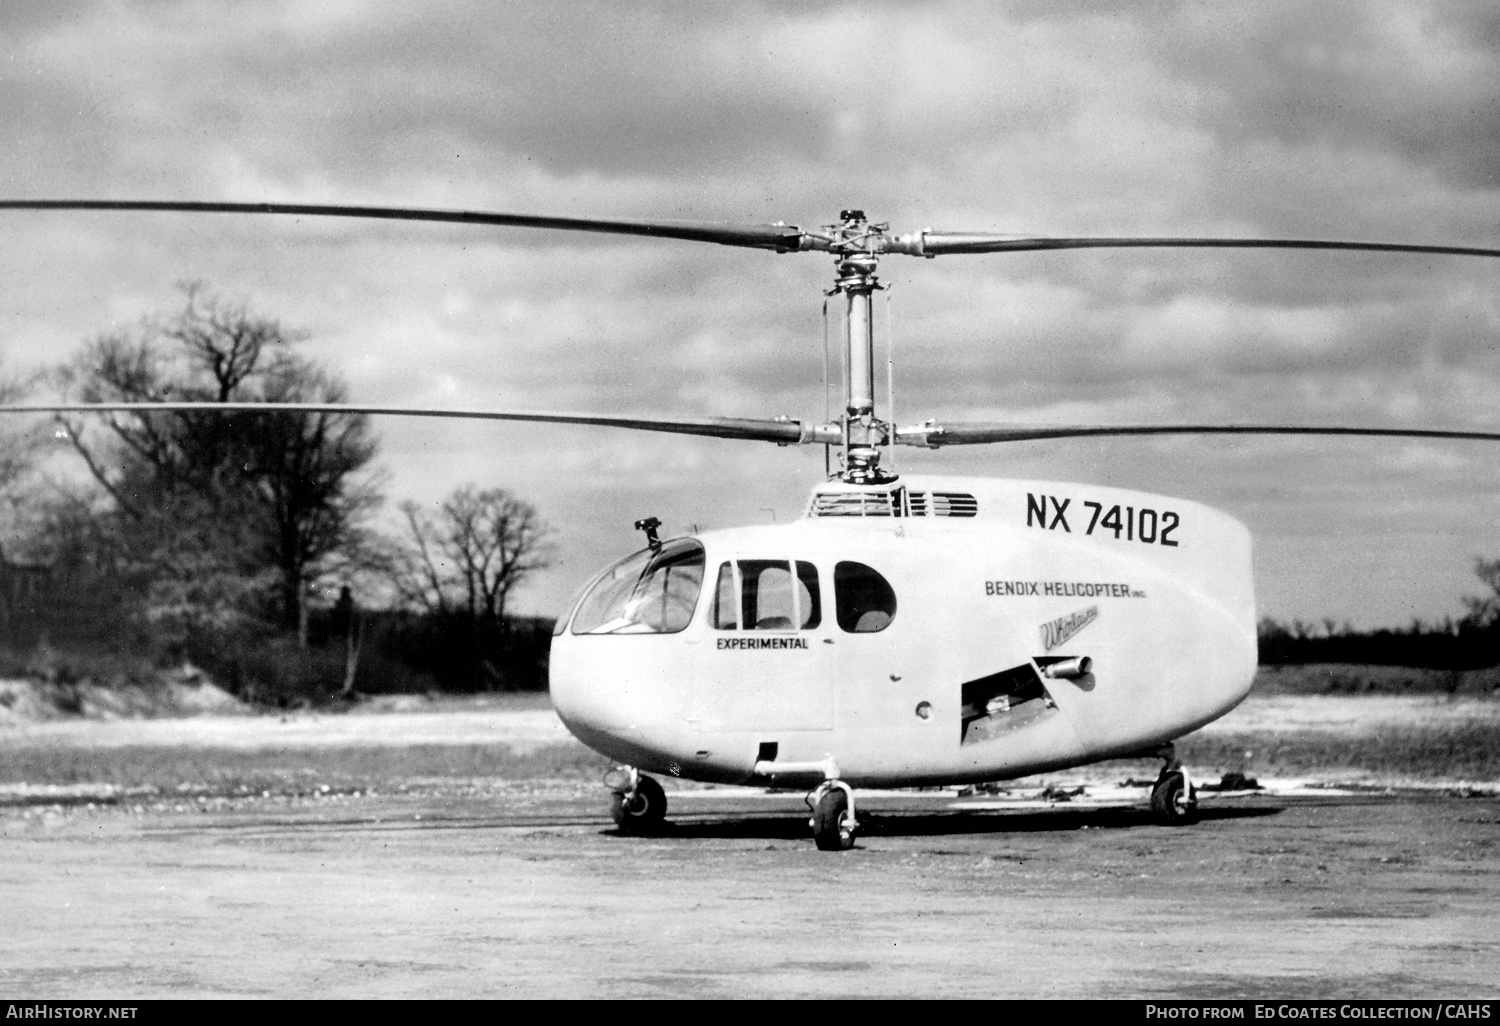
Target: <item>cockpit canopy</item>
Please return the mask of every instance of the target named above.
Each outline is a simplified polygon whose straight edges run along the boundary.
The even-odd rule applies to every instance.
[[[591,584],[571,619],[571,633],[577,635],[678,633],[690,625],[705,582],[705,549],[695,538],[670,540],[656,549],[645,549],[622,560]],[[707,614],[708,626],[721,631],[804,631],[818,629],[823,622],[823,590],[817,565],[802,559],[732,559],[720,563]],[[884,576],[865,563],[843,560],[834,565],[832,574],[834,617],[840,629],[848,633],[874,633],[884,630],[896,615],[896,593]]]
[[[701,590],[704,575],[705,557],[703,546],[693,538],[665,542],[658,550],[646,549],[624,559],[595,582],[580,604],[572,622],[572,634],[611,634],[676,633],[686,628],[690,622]]]

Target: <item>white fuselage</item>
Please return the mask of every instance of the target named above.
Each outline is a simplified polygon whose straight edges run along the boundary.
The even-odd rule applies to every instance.
[[[575,736],[611,758],[648,770],[706,781],[816,783],[811,763],[835,766],[839,777],[854,786],[906,786],[1002,779],[1131,754],[1178,737],[1231,710],[1247,694],[1257,665],[1249,533],[1232,518],[1196,503],[1090,485],[960,478],[904,478],[890,487],[860,488],[834,483],[816,488],[808,516],[788,525],[714,531],[670,543],[680,565],[668,590],[681,609],[647,624],[605,619],[603,600],[587,597],[566,613],[551,648],[551,690],[554,707]],[[1089,673],[1052,679],[1045,673],[1063,658],[1084,656],[1093,662]],[[777,763],[803,767],[776,774]],[[602,593],[609,571],[589,595]]]

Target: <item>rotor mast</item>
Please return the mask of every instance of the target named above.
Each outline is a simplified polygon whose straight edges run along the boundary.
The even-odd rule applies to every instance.
[[[846,400],[843,421],[844,460],[841,478],[848,483],[873,484],[891,480],[895,476],[879,467],[879,447],[888,442],[890,426],[875,414],[873,294],[882,288],[875,273],[887,225],[868,223],[863,210],[842,210],[840,224],[827,227],[830,234],[828,249],[838,257],[837,276],[831,294],[842,293],[845,297]]]

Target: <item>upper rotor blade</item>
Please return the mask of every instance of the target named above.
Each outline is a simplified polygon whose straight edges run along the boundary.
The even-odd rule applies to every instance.
[[[1479,440],[1500,441],[1500,432],[1428,429],[1262,425],[1205,425],[1201,424],[1100,426],[1079,425],[1031,426],[991,423],[921,425],[899,429],[896,434],[897,444],[931,447],[1081,437],[1199,434],[1359,436]]]
[[[78,210],[269,214],[419,221],[562,230],[667,238],[787,252],[832,249],[835,241],[821,233],[805,232],[795,225],[651,220],[620,220],[548,216],[497,212],[332,204],[256,203],[140,200],[0,199],[0,210]],[[947,232],[926,230],[897,236],[880,236],[874,251],[926,256],[1075,249],[1124,248],[1219,248],[1336,250],[1500,257],[1500,248],[1298,239],[1122,236],[1118,237],[1049,237],[970,232]]]
[[[702,222],[593,219],[513,214],[498,212],[320,204],[145,201],[50,199],[19,200],[0,200],[0,209],[25,210],[84,210],[264,214],[341,217],[454,223],[563,230],[682,239],[787,252],[801,249],[804,233],[797,227],[780,224],[749,224]]]
[[[1183,237],[1037,237],[976,233],[926,231],[902,236],[893,241],[892,251],[925,256],[1054,250],[1120,248],[1215,248],[1339,250],[1493,257],[1500,257],[1500,248],[1426,245],[1395,243],[1294,239]]]
[[[33,404],[0,404],[0,413],[142,413],[165,412],[361,414],[437,418],[492,420],[591,425],[670,433],[772,442],[784,445],[803,443],[837,443],[842,437],[829,437],[838,430],[836,425],[814,425],[786,419],[713,418],[662,418],[638,416],[477,410],[427,409],[334,403],[171,402],[117,402]]]

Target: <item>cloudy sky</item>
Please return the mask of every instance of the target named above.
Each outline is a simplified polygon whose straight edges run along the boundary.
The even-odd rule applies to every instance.
[[[1227,234],[1500,246],[1500,12],[1492,3],[494,3],[289,3],[49,3],[0,6],[0,192],[12,198],[73,197],[396,204],[559,214],[825,224],[855,206],[901,231],[928,228],[1064,234]],[[304,351],[345,376],[354,399],[376,403],[683,415],[821,415],[821,293],[833,279],[829,257],[531,231],[218,216],[0,213],[0,351],[12,371],[61,362],[93,334],[177,304],[174,282],[195,278],[311,333]],[[1500,261],[1342,254],[1119,251],[885,260],[896,337],[898,421],[934,418],[1117,423],[1194,420],[1500,429]],[[1500,447],[1368,439],[1176,439],[1051,441],[897,456],[899,469],[1108,483],[1192,498],[1230,510],[1255,532],[1259,603],[1268,615],[1379,626],[1460,613],[1476,555],[1500,556]],[[379,424],[390,499],[434,501],[464,482],[507,487],[534,502],[555,529],[557,564],[521,596],[522,607],[552,614],[589,572],[635,546],[631,521],[654,513],[674,530],[793,518],[822,471],[822,450],[574,428],[388,421]]]

